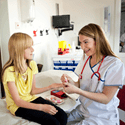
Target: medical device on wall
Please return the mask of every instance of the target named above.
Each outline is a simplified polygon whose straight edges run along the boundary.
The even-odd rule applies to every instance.
[[[70,26],[70,15],[55,15],[57,16],[52,16],[53,20],[53,27],[56,28],[66,28]]]
[[[110,6],[106,6],[108,7],[104,7],[104,30],[106,34],[106,35],[110,35],[110,21],[111,15],[110,10]]]
[[[54,28],[58,28],[58,34],[59,36],[62,35],[62,32],[70,30],[73,30],[74,29],[74,25],[72,24],[70,24],[70,15],[54,15],[56,16],[52,16],[52,24]],[[66,29],[61,29],[61,28],[65,28]]]
[[[21,21],[24,22],[33,22],[33,21],[35,18],[35,0],[20,0],[20,4],[21,14]]]

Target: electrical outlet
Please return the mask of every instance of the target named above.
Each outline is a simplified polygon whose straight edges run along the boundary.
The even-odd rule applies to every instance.
[[[15,22],[15,29],[20,29],[20,23],[19,22]]]

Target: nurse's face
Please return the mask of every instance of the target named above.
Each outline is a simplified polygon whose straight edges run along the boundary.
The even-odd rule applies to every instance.
[[[81,47],[84,52],[87,56],[94,56],[96,52],[96,45],[94,39],[83,35],[79,35],[79,39]]]

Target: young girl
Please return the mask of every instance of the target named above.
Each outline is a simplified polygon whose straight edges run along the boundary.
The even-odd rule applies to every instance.
[[[5,90],[6,96],[7,108],[12,114],[37,123],[44,125],[66,125],[67,120],[67,116],[65,112],[61,109],[53,104],[46,100],[41,97],[38,97],[33,94],[36,94],[41,93],[51,89],[57,88],[62,86],[62,84],[54,83],[47,87],[41,88],[36,88],[35,78],[35,74],[38,72],[36,64],[32,59],[34,49],[32,48],[33,42],[32,38],[28,35],[23,33],[15,33],[10,37],[8,47],[9,45],[9,58],[8,62],[4,65],[2,73],[2,78]]]
[[[119,101],[117,97],[117,94],[119,90],[123,86],[125,77],[125,70],[124,65],[121,61],[113,52],[102,30],[99,25],[93,24],[88,24],[79,31],[79,39],[81,46],[82,50],[84,51],[84,55],[77,67],[75,71],[79,76],[79,78],[78,82],[74,82],[68,75],[64,74],[61,78],[62,82],[63,82],[65,91],[68,93],[76,93],[80,95],[79,97],[80,105],[78,105],[75,109],[71,111],[68,117],[68,125],[119,125],[119,115],[117,107],[118,107],[119,103]],[[68,80],[68,82],[65,82],[66,76]]]

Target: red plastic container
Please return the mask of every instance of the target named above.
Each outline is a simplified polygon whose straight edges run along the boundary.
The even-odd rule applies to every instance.
[[[67,97],[67,96],[63,91],[57,90],[52,90],[51,93],[51,95],[53,95],[62,99]]]

